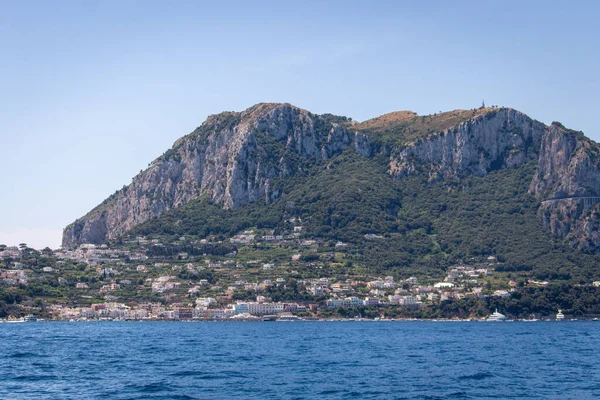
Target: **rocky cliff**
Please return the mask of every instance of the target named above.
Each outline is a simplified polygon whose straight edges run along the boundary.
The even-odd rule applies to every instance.
[[[597,144],[585,137],[582,133],[566,129],[560,123],[553,123],[545,132],[540,148],[539,167],[530,187],[532,193],[544,200],[557,199],[571,197],[587,197],[600,195],[600,178],[599,169],[600,151]]]
[[[510,107],[455,111],[422,117],[410,111],[395,112],[358,124],[348,119],[327,114],[320,116],[287,104],[259,104],[241,112],[227,112],[211,116],[195,131],[175,142],[174,146],[133,179],[132,183],[116,193],[86,215],[64,229],[63,248],[86,242],[98,243],[117,237],[137,225],[198,198],[206,198],[226,208],[233,208],[260,200],[271,202],[280,195],[272,180],[305,172],[308,163],[330,158],[348,148],[363,156],[387,159],[389,176],[399,180],[410,174],[425,173],[430,182],[473,176],[484,176],[494,170],[518,167],[526,163],[537,162],[538,169],[530,185],[530,191],[540,201],[539,218],[556,237],[567,238],[572,245],[589,250],[600,248],[597,205],[600,194],[600,147],[580,133],[568,130],[555,122],[549,127]]]
[[[277,191],[272,191],[269,184],[272,178],[293,174],[302,169],[302,159],[313,158],[321,159],[330,157],[351,144],[352,135],[341,125],[327,116],[318,116],[288,104],[259,104],[241,112],[227,112],[211,116],[194,132],[176,141],[172,148],[152,163],[150,167],[135,177],[130,185],[115,193],[102,204],[64,229],[62,247],[71,247],[80,243],[98,243],[114,238],[139,224],[174,208],[180,207],[193,199],[204,196],[228,208],[232,208],[261,199],[270,200],[278,195]]]
[[[534,120],[522,113],[512,109],[493,109],[488,112],[477,116],[450,128],[406,146],[398,146],[390,154],[390,173],[397,179],[415,172],[423,167],[431,180],[470,175],[483,176],[492,170],[518,166],[537,158],[545,128],[544,124]]]
[[[585,137],[582,133],[566,129],[560,123],[553,123],[545,132],[541,146],[537,172],[530,186],[530,190],[541,202],[539,213],[542,223],[556,236],[567,239],[572,246],[588,251],[594,251],[600,247],[600,236],[598,230],[600,223],[600,151],[598,145]]]

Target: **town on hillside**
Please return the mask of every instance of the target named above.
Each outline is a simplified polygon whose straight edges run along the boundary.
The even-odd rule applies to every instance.
[[[595,317],[595,308],[578,309],[572,304],[557,304],[551,295],[557,290],[564,292],[565,288],[546,281],[537,281],[524,274],[502,272],[501,264],[494,255],[469,259],[434,276],[397,276],[377,273],[355,262],[353,245],[339,241],[330,242],[302,237],[302,221],[294,219],[291,231],[281,235],[269,230],[253,229],[245,230],[230,238],[165,238],[133,237],[103,245],[83,244],[72,250],[33,250],[24,243],[17,247],[0,246],[0,318],[8,320],[30,315],[49,320],[186,320],[321,319],[344,318],[372,319],[415,318],[486,319],[496,307],[513,318],[552,317],[561,306],[573,317]],[[597,305],[600,281],[584,285],[569,285],[570,290],[579,290],[573,295],[582,299],[581,290]],[[364,240],[379,240],[380,234],[366,234]]]

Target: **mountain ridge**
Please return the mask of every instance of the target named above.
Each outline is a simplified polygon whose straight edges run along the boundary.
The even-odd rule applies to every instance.
[[[378,157],[386,160],[389,176],[398,181],[415,174],[426,176],[428,182],[461,179],[468,176],[484,176],[495,170],[519,167],[535,160],[539,165],[528,190],[540,201],[540,221],[553,235],[587,251],[595,251],[600,241],[595,228],[600,221],[592,207],[543,206],[542,200],[555,197],[576,197],[582,194],[600,195],[599,149],[597,144],[578,132],[569,130],[557,123],[547,126],[512,108],[481,108],[420,116],[411,111],[393,112],[361,122],[329,114],[316,115],[287,103],[259,103],[241,112],[225,112],[212,115],[197,129],[177,140],[172,147],[133,179],[132,183],[65,228],[63,236],[63,247],[72,247],[85,242],[99,243],[116,238],[138,225],[184,205],[194,199],[207,198],[225,208],[235,208],[258,201],[272,202],[282,195],[282,181],[294,176],[302,177],[314,165],[336,157],[348,149],[364,157]]]

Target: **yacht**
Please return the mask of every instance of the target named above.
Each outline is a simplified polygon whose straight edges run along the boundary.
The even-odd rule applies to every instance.
[[[494,313],[489,316],[486,320],[487,321],[504,321],[506,320],[506,316],[498,312],[497,308]]]
[[[559,321],[561,321],[565,319],[564,314],[563,314],[561,309],[559,309],[557,314],[556,315],[556,320]]]
[[[37,318],[31,314],[26,316],[22,319],[26,322],[36,322],[37,320]]]

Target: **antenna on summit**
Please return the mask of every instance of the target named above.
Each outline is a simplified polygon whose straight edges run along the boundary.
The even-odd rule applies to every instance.
[[[485,108],[485,104],[484,100],[482,100],[482,104],[480,108],[484,109]]]

